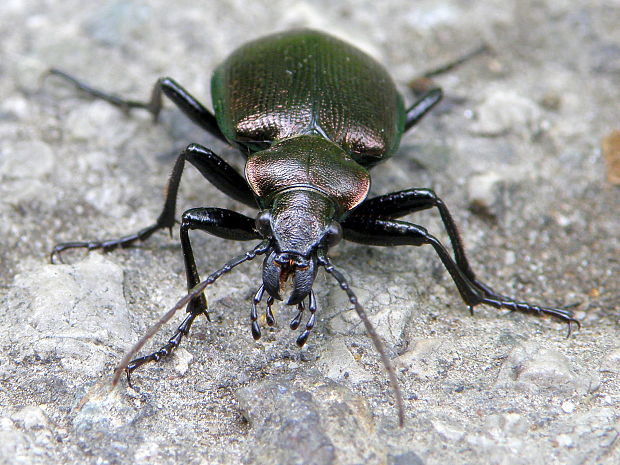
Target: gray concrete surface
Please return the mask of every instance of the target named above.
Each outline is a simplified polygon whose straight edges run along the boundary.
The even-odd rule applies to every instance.
[[[370,464],[620,464],[620,187],[608,184],[600,149],[602,139],[620,124],[620,3],[615,0],[583,2],[544,0],[335,2],[147,1],[9,1],[0,4],[0,270],[2,330],[0,336],[0,463]],[[399,429],[391,391],[372,345],[336,283],[320,274],[315,287],[320,305],[318,325],[306,348],[298,350],[287,324],[291,309],[277,306],[278,327],[256,344],[249,335],[249,299],[260,283],[259,265],[251,262],[209,290],[212,322],[199,321],[176,356],[135,373],[133,390],[124,383],[111,392],[108,385],[112,368],[146,329],[184,293],[183,263],[178,240],[161,232],[140,247],[103,254],[67,254],[68,265],[48,265],[48,254],[55,242],[120,236],[150,224],[161,208],[163,188],[176,153],[190,142],[204,143],[239,167],[242,156],[197,129],[168,103],[158,125],[141,111],[126,115],[103,102],[90,100],[57,79],[40,80],[50,65],[67,70],[102,88],[139,99],[146,98],[157,76],[171,75],[209,105],[209,72],[236,46],[260,35],[301,25],[326,30],[362,46],[387,66],[405,91],[407,80],[487,42],[493,50],[436,79],[448,95],[444,104],[404,139],[398,155],[372,172],[376,194],[414,186],[432,186],[452,209],[478,276],[502,293],[549,305],[572,304],[583,328],[567,338],[565,324],[481,307],[471,316],[431,249],[375,248],[344,244],[333,253],[388,346],[405,396],[407,423]],[[180,208],[210,205],[247,211],[188,170]],[[200,270],[212,270],[248,246],[195,234]],[[435,212],[422,212],[414,220],[446,239]],[[162,343],[171,330],[167,328],[154,339],[152,347]]]

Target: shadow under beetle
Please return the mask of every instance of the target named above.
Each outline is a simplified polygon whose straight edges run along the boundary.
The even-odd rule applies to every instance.
[[[121,366],[128,374],[147,362],[156,361],[174,351],[198,315],[208,316],[204,289],[222,275],[244,262],[264,254],[262,282],[253,299],[250,316],[253,339],[261,338],[257,306],[266,297],[266,324],[275,324],[271,307],[275,299],[283,300],[285,283],[293,285],[285,304],[297,306],[298,312],[289,325],[294,330],[300,326],[306,307],[310,316],[297,339],[298,346],[304,346],[316,321],[317,302],[312,288],[318,269],[322,267],[336,279],[359,314],[389,373],[402,425],[404,408],[396,377],[384,347],[345,278],[330,261],[326,252],[342,239],[375,246],[430,245],[435,250],[470,310],[481,303],[502,309],[553,316],[570,324],[577,323],[569,310],[532,305],[499,294],[477,279],[469,264],[456,226],[444,202],[429,188],[413,188],[368,199],[371,167],[393,155],[403,134],[412,127],[443,97],[440,88],[429,91],[407,109],[386,69],[360,50],[327,34],[306,29],[272,35],[251,42],[234,51],[215,71],[211,83],[215,116],[170,77],[157,80],[149,103],[126,100],[93,88],[60,71],[51,70],[87,93],[126,110],[142,107],[157,117],[161,109],[162,93],[175,103],[192,121],[217,138],[238,148],[246,155],[245,178],[211,150],[192,143],[178,157],[170,177],[164,207],[156,223],[136,233],[116,240],[60,243],[52,251],[52,261],[68,248],[82,248],[107,250],[145,240],[157,230],[174,227],[177,192],[186,161],[192,164],[217,188],[235,200],[260,210],[255,219],[230,210],[208,207],[190,209],[182,215],[180,234],[189,292],[127,356]],[[189,230],[201,230],[225,239],[261,242],[249,252],[227,263],[201,283],[189,237]],[[176,311],[187,304],[187,316],[169,340],[158,352],[130,361],[144,343]],[[397,219],[404,215],[436,207],[450,239],[453,255],[424,227]]]

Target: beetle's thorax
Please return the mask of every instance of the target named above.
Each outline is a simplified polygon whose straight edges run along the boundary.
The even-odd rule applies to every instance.
[[[314,190],[333,202],[336,215],[340,215],[356,206],[364,200],[370,187],[370,177],[366,169],[357,163],[339,146],[317,135],[301,135],[275,143],[268,149],[250,155],[245,168],[246,179],[258,198],[262,208],[269,208],[278,194],[289,189]]]
[[[257,220],[257,226],[264,237],[272,239],[272,249],[265,259],[263,267],[263,284],[271,296],[281,298],[285,281],[291,279],[293,286],[288,304],[297,304],[311,291],[316,271],[316,252],[318,248],[331,246],[341,235],[341,229],[337,222],[345,212],[355,207],[366,198],[371,181],[366,170],[358,164],[339,146],[319,136],[313,135],[302,135],[278,142],[268,149],[250,155],[247,162],[245,172],[249,184],[258,198],[263,211]]]

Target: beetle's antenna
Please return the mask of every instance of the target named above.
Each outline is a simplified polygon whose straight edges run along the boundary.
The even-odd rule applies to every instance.
[[[338,282],[340,286],[346,293],[351,303],[355,306],[355,310],[365,326],[366,331],[380,355],[383,364],[388,374],[390,383],[393,390],[398,411],[399,421],[399,425],[403,427],[405,418],[403,398],[394,368],[389,359],[384,345],[382,341],[368,317],[364,308],[359,302],[357,297],[350,287],[342,273],[334,267],[328,258],[324,249],[318,249],[318,263],[324,267],[327,273],[331,274]]]
[[[126,371],[129,364],[134,357],[151,337],[157,333],[161,328],[165,324],[175,315],[177,311],[184,307],[192,300],[198,296],[210,285],[223,275],[229,272],[237,266],[245,262],[253,259],[258,255],[266,253],[269,249],[271,245],[269,240],[265,240],[249,251],[231,260],[204,280],[195,286],[152,326],[149,329],[146,333],[125,355],[115,370],[112,380],[112,387],[117,384],[123,372]]]

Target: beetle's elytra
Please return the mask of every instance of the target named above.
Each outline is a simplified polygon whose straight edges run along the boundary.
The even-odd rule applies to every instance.
[[[306,342],[315,323],[317,304],[312,288],[318,269],[323,268],[337,280],[362,319],[388,371],[395,392],[402,424],[403,406],[395,375],[381,342],[344,277],[330,261],[326,252],[342,239],[375,246],[431,245],[454,281],[464,302],[471,308],[479,304],[530,313],[551,315],[570,324],[576,321],[569,310],[533,305],[503,296],[478,280],[468,261],[456,226],[444,202],[429,188],[415,188],[367,199],[370,186],[370,168],[395,153],[402,134],[417,123],[442,97],[441,89],[432,89],[407,109],[388,72],[362,51],[325,33],[301,29],[258,39],[237,49],[215,71],[211,80],[214,115],[171,78],[158,79],[149,103],[137,102],[101,92],[60,71],[51,71],[92,95],[125,109],[144,108],[157,117],[162,105],[162,93],[175,103],[191,120],[217,138],[239,148],[247,157],[244,177],[211,150],[193,143],[178,156],[169,183],[163,210],[154,224],[136,233],[116,240],[60,243],[52,251],[52,259],[68,248],[109,249],[147,239],[158,229],[173,228],[177,192],[185,162],[190,162],[216,187],[234,199],[259,210],[255,219],[230,210],[210,207],[192,208],[182,215],[180,236],[190,293],[175,306],[165,318],[186,304],[188,315],[170,340],[157,352],[121,365],[129,373],[144,364],[172,353],[199,314],[208,315],[204,289],[235,266],[264,254],[262,279],[252,303],[250,317],[253,338],[261,338],[257,306],[266,297],[267,324],[275,324],[271,306],[276,298],[299,308],[289,327],[296,329],[301,325],[306,308],[309,314],[296,342],[301,346]],[[201,230],[225,239],[261,242],[246,254],[231,261],[201,282],[196,267],[188,230]],[[432,207],[437,208],[450,239],[453,255],[426,228],[397,218]],[[285,283],[290,283],[290,293],[285,296]],[[129,355],[134,356],[140,344]]]

